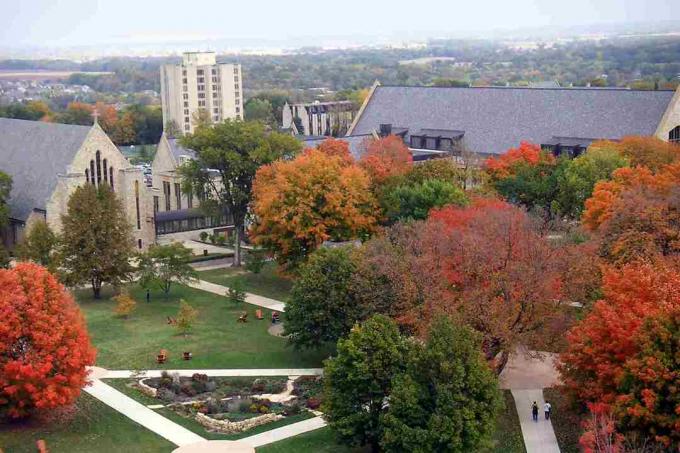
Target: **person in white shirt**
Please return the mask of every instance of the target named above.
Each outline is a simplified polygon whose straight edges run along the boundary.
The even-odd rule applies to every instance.
[[[547,400],[544,405],[544,407],[545,419],[548,420],[550,419],[551,411],[551,405]]]

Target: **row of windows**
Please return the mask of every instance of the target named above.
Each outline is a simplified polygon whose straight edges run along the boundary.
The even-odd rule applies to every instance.
[[[103,182],[110,185],[112,190],[114,189],[113,171],[113,167],[109,167],[107,164],[107,159],[101,159],[101,153],[98,149],[95,154],[95,158],[90,161],[89,169],[85,168],[85,174],[87,183],[96,185],[97,187]]]
[[[669,132],[669,141],[673,143],[680,143],[680,126],[677,126]]]
[[[171,211],[171,183],[163,180],[163,189],[164,197],[165,211]],[[177,211],[182,209],[182,200],[181,183],[174,183],[174,192],[176,207]],[[189,193],[187,196],[187,208],[193,208],[193,194]],[[154,196],[154,212],[159,212],[159,201],[157,196]]]

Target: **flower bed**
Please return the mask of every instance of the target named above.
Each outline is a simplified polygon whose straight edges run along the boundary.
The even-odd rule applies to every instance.
[[[293,389],[292,394],[297,396],[299,404],[310,409],[315,410],[319,408],[323,400],[323,378],[320,376],[300,376],[293,383]]]

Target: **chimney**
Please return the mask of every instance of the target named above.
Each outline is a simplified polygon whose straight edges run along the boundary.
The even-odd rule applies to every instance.
[[[392,134],[392,124],[380,124],[380,136],[382,137],[386,137]]]

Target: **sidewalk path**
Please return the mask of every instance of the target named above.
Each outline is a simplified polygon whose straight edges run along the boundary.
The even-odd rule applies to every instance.
[[[171,374],[176,372],[181,376],[190,376],[196,373],[203,374],[213,377],[229,377],[252,376],[256,377],[273,376],[294,376],[321,375],[324,369],[318,368],[308,368],[306,369],[191,369],[145,370],[138,374],[133,370],[104,370],[100,369],[97,378],[102,379],[123,378],[138,377],[160,377],[162,372],[166,371]]]
[[[320,416],[285,426],[248,437],[240,439],[239,442],[247,444],[253,447],[258,447],[282,440],[324,427],[326,425],[326,421]]]
[[[543,406],[544,402],[542,389],[514,389],[512,393],[518,413],[525,445],[527,453],[560,453],[560,451],[551,421],[544,418]],[[533,421],[531,413],[531,406],[534,401],[538,402],[539,410],[539,417],[537,422]]]
[[[181,446],[203,441],[205,439],[148,408],[110,386],[97,379],[93,379],[92,385],[84,388],[86,392],[134,421],[176,445]]]
[[[233,258],[222,258],[216,259],[194,262],[189,265],[196,271],[206,271],[210,270],[228,268],[232,266]]]
[[[285,312],[285,304],[280,301],[257,295],[250,293],[246,293],[246,302],[267,309],[281,312]],[[187,285],[193,288],[202,290],[216,294],[221,296],[225,296],[228,290],[228,287],[202,280],[198,280]]]

